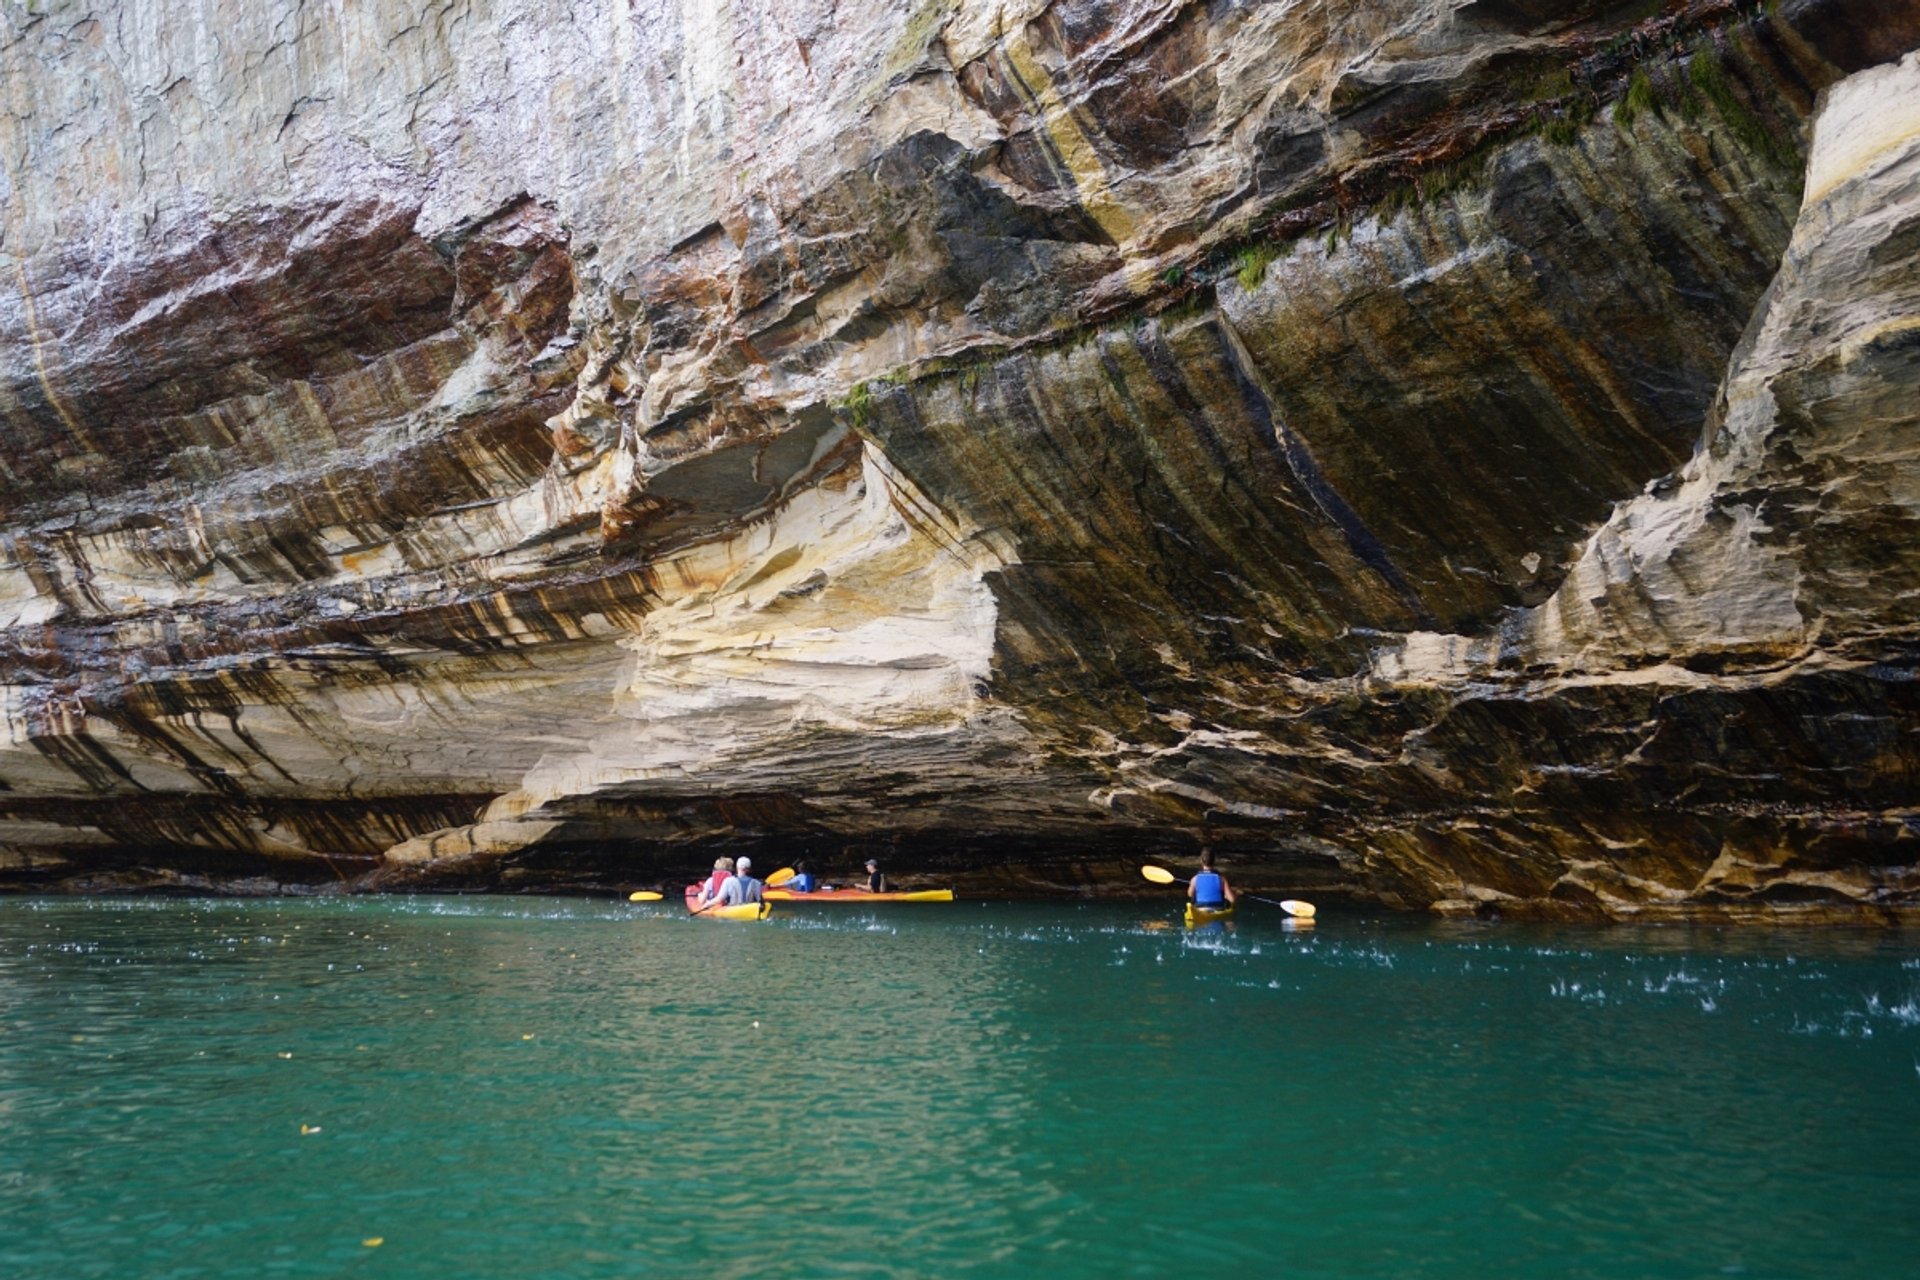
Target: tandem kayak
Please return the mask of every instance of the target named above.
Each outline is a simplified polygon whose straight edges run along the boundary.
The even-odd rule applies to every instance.
[[[1235,909],[1233,903],[1217,907],[1202,907],[1188,901],[1185,907],[1185,923],[1190,927],[1226,920],[1233,916]]]
[[[738,921],[753,921],[766,919],[771,914],[771,905],[766,902],[719,906],[712,906],[702,909],[697,906],[698,886],[689,886],[685,893],[689,913],[703,919]]]
[[[762,892],[768,901],[807,903],[949,902],[954,901],[954,890],[944,889],[877,893],[858,888],[838,889],[821,889],[804,893],[785,888],[767,888]]]

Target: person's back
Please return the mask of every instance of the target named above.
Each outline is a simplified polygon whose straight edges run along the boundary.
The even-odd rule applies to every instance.
[[[743,857],[738,860],[734,874],[723,883],[716,903],[723,906],[757,904],[763,901],[763,882],[750,875],[751,859]]]
[[[806,894],[814,892],[818,888],[816,879],[806,862],[799,862],[794,875],[785,886],[791,892]]]
[[[1215,908],[1229,905],[1234,901],[1235,895],[1224,877],[1214,869],[1212,851],[1203,851],[1200,859],[1201,869],[1191,880],[1189,886],[1189,897],[1195,906],[1205,908]]]
[[[702,884],[698,897],[701,902],[713,902],[722,890],[727,879],[734,873],[734,862],[732,858],[723,857],[716,860],[713,871]]]

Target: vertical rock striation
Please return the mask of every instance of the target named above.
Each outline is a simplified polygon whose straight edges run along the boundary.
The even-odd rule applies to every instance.
[[[676,873],[718,849],[767,843],[832,859],[865,849],[981,887],[1085,886],[1125,872],[1127,856],[1215,841],[1246,881],[1446,910],[1750,918],[1897,917],[1913,909],[1913,423],[1920,5],[1561,0],[1202,5],[1121,0],[585,4],[522,0],[256,8],[127,2],[0,7],[0,699],[0,884],[19,886],[607,886]]]

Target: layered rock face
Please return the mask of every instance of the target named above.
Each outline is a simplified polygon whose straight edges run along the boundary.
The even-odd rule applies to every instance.
[[[0,5],[0,420],[1,885],[25,888],[612,887],[679,879],[722,850],[849,863],[866,854],[976,890],[1135,884],[1134,864],[1214,843],[1240,883],[1466,913],[1884,920],[1914,915],[1920,337],[1920,4],[1614,5],[1586,0],[1150,4],[1140,0],[299,6]]]

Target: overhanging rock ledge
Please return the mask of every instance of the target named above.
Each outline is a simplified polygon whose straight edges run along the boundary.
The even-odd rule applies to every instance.
[[[1138,886],[1134,865],[1214,844],[1242,884],[1448,912],[1635,919],[1906,921],[1919,917],[1920,342],[1920,4],[1410,0],[1214,5],[1117,0],[474,2],[303,6],[0,4],[0,889],[607,889],[675,882],[718,853],[754,848],[1012,893]]]

